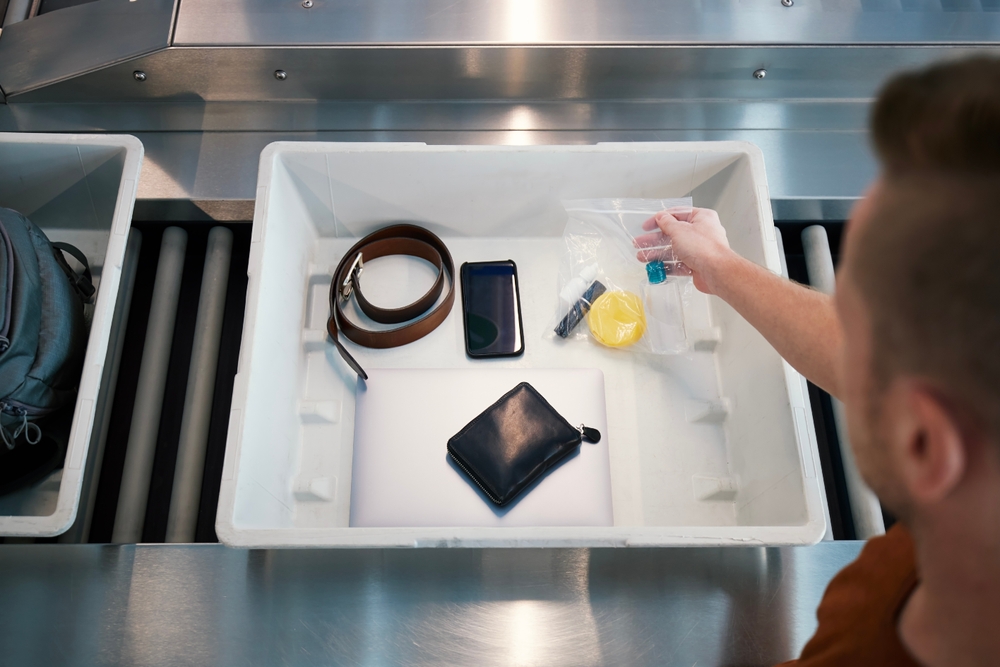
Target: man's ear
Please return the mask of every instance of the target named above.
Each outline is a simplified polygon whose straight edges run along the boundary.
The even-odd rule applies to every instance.
[[[914,502],[922,505],[933,504],[947,497],[962,479],[967,463],[967,453],[961,426],[948,405],[933,388],[919,381],[901,380],[890,390],[896,400],[892,444],[895,456],[900,467],[901,478]]]

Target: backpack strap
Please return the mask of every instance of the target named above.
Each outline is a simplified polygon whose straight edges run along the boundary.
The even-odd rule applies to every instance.
[[[32,445],[36,445],[41,441],[42,435],[42,430],[37,424],[28,421],[28,415],[25,413],[21,415],[21,422],[13,433],[9,434],[6,426],[0,425],[0,437],[6,446],[8,450],[13,450],[15,446],[15,442],[23,433],[28,444]]]
[[[62,242],[50,242],[53,249],[59,252],[54,252],[57,261],[69,278],[73,287],[83,302],[88,304],[93,303],[95,291],[91,271],[85,254],[73,245]],[[68,253],[84,267],[82,274],[78,274],[70,267],[62,253]]]

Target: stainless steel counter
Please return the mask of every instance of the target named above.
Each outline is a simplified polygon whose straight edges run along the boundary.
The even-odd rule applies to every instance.
[[[763,150],[776,219],[841,219],[877,170],[865,136],[870,101],[889,74],[935,60],[999,48],[1000,16],[986,0],[871,1],[801,0],[572,2],[565,0],[288,0],[103,0],[45,14],[5,28],[0,36],[0,131],[129,133],[138,135],[146,150],[135,215],[145,220],[247,220],[252,216],[259,151],[272,140],[524,144],[736,139],[754,142]],[[860,542],[827,542],[807,548],[599,550],[239,551],[217,546],[0,545],[0,665],[622,664],[767,665],[795,656],[815,627],[815,608],[832,574],[856,556]]]
[[[880,85],[894,72],[944,58],[998,50],[1000,15],[985,3],[944,0],[915,3],[820,0],[746,0],[740,3],[613,0],[595,3],[558,0],[412,0],[403,6],[393,0],[274,2],[270,0],[103,0],[53,12],[6,28],[0,44],[0,131],[135,133],[147,148],[138,199],[171,202],[253,199],[259,151],[270,141],[424,141],[428,143],[592,143],[607,141],[746,140],[763,149],[777,218],[841,219],[876,171],[866,138],[867,107]]]
[[[815,609],[830,577],[859,553],[860,542],[828,542],[809,548],[752,548],[593,550],[303,550],[241,551],[213,545],[187,546],[6,545],[0,549],[0,665],[442,665],[769,665],[795,656],[815,629]]]

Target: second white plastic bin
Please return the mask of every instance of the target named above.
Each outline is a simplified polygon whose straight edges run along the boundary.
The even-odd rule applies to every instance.
[[[98,392],[104,364],[143,155],[143,146],[134,136],[0,133],[0,206],[17,210],[43,229],[50,240],[73,243],[86,254],[98,288],[82,375],[63,468],[38,484],[0,497],[0,535],[43,537],[57,535],[67,530],[75,521],[93,427]]]

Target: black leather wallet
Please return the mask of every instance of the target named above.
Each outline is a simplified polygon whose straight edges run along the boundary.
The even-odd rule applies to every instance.
[[[585,426],[573,427],[528,383],[521,382],[473,420],[447,442],[448,453],[457,464],[483,491],[492,502],[501,507],[507,505],[544,473],[556,466],[576,449],[583,439],[596,444],[601,438],[600,431]]]

